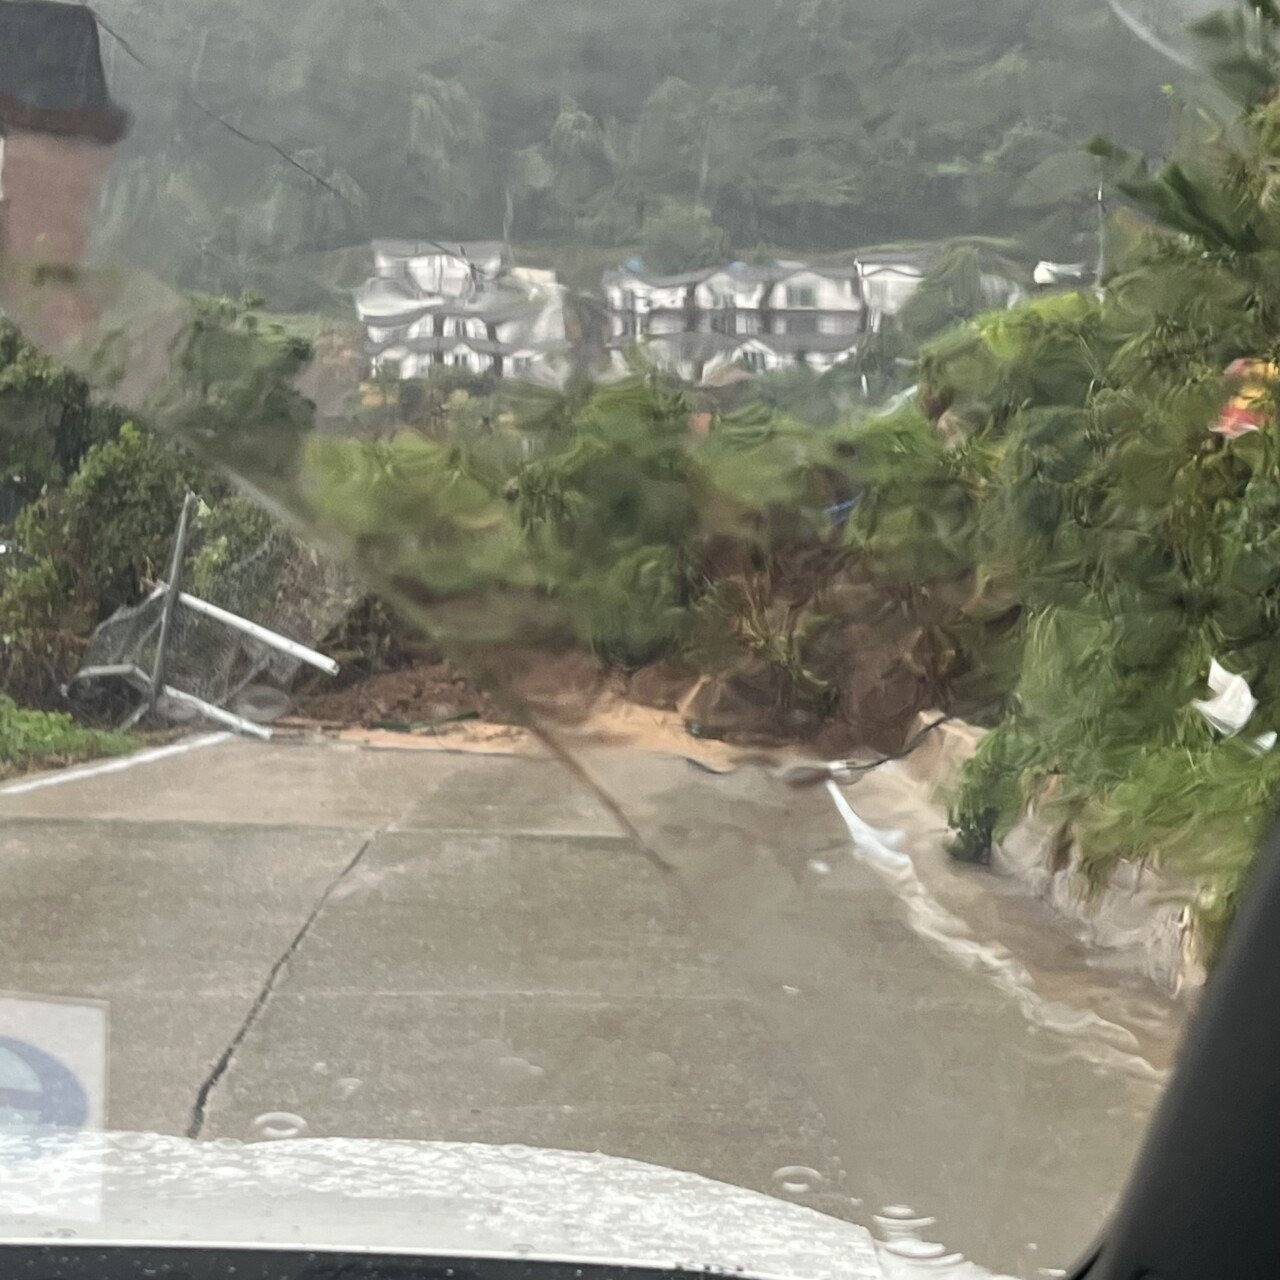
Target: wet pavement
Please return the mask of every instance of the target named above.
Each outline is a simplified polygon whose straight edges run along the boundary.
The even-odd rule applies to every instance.
[[[989,1267],[1027,1275],[1066,1265],[1088,1242],[1117,1192],[1161,1083],[1151,1037],[1126,1028],[1123,1012],[1138,1009],[1154,1029],[1169,1014],[1152,992],[1103,1001],[1113,986],[1069,949],[1033,904],[1009,904],[995,920],[972,887],[908,884],[866,861],[823,789],[787,790],[758,767],[716,777],[681,759],[592,746],[576,753],[583,769],[620,805],[616,814],[561,762],[512,756],[370,749],[325,742],[284,740],[268,745],[238,741],[0,799],[0,989],[108,1005],[108,1128],[252,1140],[275,1134],[509,1142],[627,1156],[770,1192],[858,1222],[890,1203],[938,1216],[931,1234]],[[893,809],[894,792],[871,776],[847,794],[868,815]],[[1022,951],[1010,957],[977,931],[997,929]]]

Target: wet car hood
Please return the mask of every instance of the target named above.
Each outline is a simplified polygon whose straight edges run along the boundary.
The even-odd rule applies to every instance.
[[[882,1275],[875,1243],[866,1229],[794,1204],[691,1174],[608,1156],[513,1146],[342,1139],[305,1139],[247,1144],[149,1135],[95,1134],[36,1140],[0,1137],[0,1241],[66,1239],[144,1243],[267,1244],[473,1256],[494,1255],[671,1267],[695,1267],[791,1280],[871,1280]]]

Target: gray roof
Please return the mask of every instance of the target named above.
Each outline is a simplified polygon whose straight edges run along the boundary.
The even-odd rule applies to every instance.
[[[410,309],[419,304],[425,305],[427,300],[408,278],[397,275],[375,275],[367,278],[352,292],[357,304],[374,296],[378,296],[394,304],[403,304],[405,310]]]
[[[603,286],[638,281],[653,288],[676,287],[700,283],[718,274],[727,273],[744,282],[769,284],[783,281],[801,272],[808,272],[828,278],[841,280],[855,278],[857,274],[857,264],[793,262],[758,264],[736,261],[694,271],[666,276],[620,268],[606,271],[603,276]]]
[[[788,260],[766,264],[759,264],[736,261],[701,269],[666,275],[620,267],[603,272],[604,286],[637,281],[654,288],[675,287],[698,283],[725,271],[749,282],[776,283],[802,271],[837,280],[855,278],[862,269],[891,268],[898,267],[925,273],[938,256],[937,246],[909,245],[901,247],[856,249],[819,255],[812,261]]]
[[[486,289],[470,298],[448,298],[441,302],[433,302],[425,298],[419,298],[398,282],[381,276],[374,276],[356,290],[357,303],[375,289],[401,297],[403,308],[366,321],[380,328],[408,324],[428,314],[476,318],[495,323],[501,323],[513,320],[534,320],[544,309],[546,304],[515,289],[495,288]]]
[[[753,283],[769,283],[783,279],[801,270],[816,270],[820,274],[829,274],[821,269],[797,265],[785,267],[774,265],[760,265],[741,262],[733,262],[673,275],[659,275],[642,271],[638,272],[623,268],[614,269],[604,273],[603,281],[605,285],[638,281],[654,288],[677,287],[700,283],[716,275],[728,273],[740,280]]]
[[[937,257],[937,250],[921,248],[897,250],[892,249],[859,251],[856,255],[858,263],[864,268],[902,267],[925,273]]]
[[[805,263],[800,263],[774,268],[770,279],[778,283],[802,272],[810,273],[831,280],[842,280],[857,279],[858,271],[856,265]]]
[[[815,255],[813,268],[825,274],[846,277],[852,275],[861,268],[903,267],[922,272],[928,271],[942,250],[936,244],[908,243],[898,246],[882,245],[833,251]]]
[[[734,261],[717,267],[708,275],[726,273],[740,280],[751,282],[768,283],[782,279],[803,268],[797,264],[783,264],[779,263],[757,264],[740,261]]]
[[[388,238],[372,240],[373,251],[393,257],[412,257],[438,254],[443,250],[469,261],[475,261],[505,256],[505,246],[503,242],[494,240],[482,241],[461,241],[444,238],[433,240],[409,240]]]
[[[643,271],[635,271],[622,267],[605,271],[602,278],[605,286],[632,281],[638,281],[654,288],[677,287],[699,283],[721,268],[706,268],[674,274],[665,275]]]

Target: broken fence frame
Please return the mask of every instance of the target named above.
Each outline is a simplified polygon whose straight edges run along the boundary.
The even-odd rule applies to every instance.
[[[185,497],[176,532],[167,582],[159,583],[149,599],[165,596],[153,671],[149,674],[133,663],[111,664],[83,668],[73,676],[71,682],[112,677],[123,678],[144,694],[144,700],[125,721],[124,727],[129,727],[154,708],[160,696],[189,707],[208,719],[241,733],[266,740],[273,736],[270,729],[166,683],[164,679],[173,612],[179,606],[197,612],[332,676],[339,672],[339,663],[308,647],[181,590],[181,574],[190,516],[197,497],[189,492]]]

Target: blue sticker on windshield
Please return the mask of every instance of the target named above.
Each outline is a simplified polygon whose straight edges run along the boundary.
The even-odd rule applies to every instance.
[[[31,1044],[13,1037],[0,1035],[0,1127],[79,1129],[85,1125],[89,1112],[89,1101],[86,1091],[72,1071],[55,1056]]]

